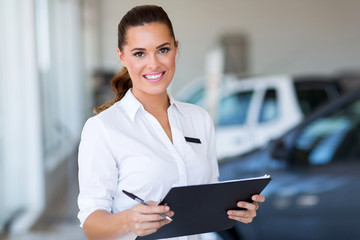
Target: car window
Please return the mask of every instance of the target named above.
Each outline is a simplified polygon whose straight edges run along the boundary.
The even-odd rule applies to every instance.
[[[260,122],[258,123],[265,123],[274,120],[278,117],[278,111],[279,107],[278,106],[277,93],[275,89],[268,89],[265,94],[261,107],[258,121]]]
[[[297,98],[301,109],[304,115],[307,115],[322,104],[329,100],[329,97],[325,89],[326,88],[320,89],[313,88],[309,89],[296,89]]]
[[[355,159],[360,159],[360,99],[357,100],[338,109],[333,112],[332,113],[317,119],[310,124],[304,127],[296,139],[294,146],[293,159],[296,163],[309,163],[313,165],[325,164],[337,161],[341,159],[343,161]]]
[[[253,91],[247,91],[245,92],[239,92],[225,97],[221,100],[219,105],[217,118],[217,122],[219,126],[240,125],[245,123],[247,116],[250,103],[252,95],[253,95]]]

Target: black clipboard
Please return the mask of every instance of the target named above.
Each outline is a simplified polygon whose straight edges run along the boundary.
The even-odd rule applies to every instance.
[[[154,233],[146,236],[135,238],[138,240],[152,240],[166,238],[185,236],[210,232],[216,232],[228,229],[234,226],[236,221],[229,219],[226,212],[231,209],[239,209],[236,204],[239,200],[252,202],[251,196],[255,194],[260,194],[271,180],[269,174],[261,177],[236,180],[229,181],[210,184],[193,185],[181,187],[175,187],[171,188],[167,195],[158,205],[168,205],[175,214],[172,218],[172,222],[164,226]]]

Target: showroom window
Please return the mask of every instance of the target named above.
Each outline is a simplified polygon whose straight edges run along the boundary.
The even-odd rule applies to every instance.
[[[0,33],[2,37],[0,61],[0,111],[1,116],[0,159],[0,230],[9,219],[13,219],[29,209],[28,220],[33,213],[39,212],[43,206],[42,163],[41,133],[39,99],[39,88],[36,67],[34,5],[33,1],[20,0],[18,1],[4,1],[0,11]]]
[[[37,33],[37,48],[41,98],[43,142],[43,147],[45,158],[45,166],[48,171],[55,168],[64,158],[73,152],[79,139],[80,134],[83,122],[83,76],[81,34],[80,10],[76,1],[54,1],[38,0],[36,21]]]
[[[83,123],[83,68],[81,64],[82,48],[80,42],[80,33],[82,35],[80,1],[45,0],[19,1],[5,1],[0,10],[0,35],[4,36],[0,45],[0,115],[0,231],[10,219],[12,231],[21,231],[29,227],[32,223],[42,212],[45,205],[45,175],[53,170],[67,157],[76,150]]]

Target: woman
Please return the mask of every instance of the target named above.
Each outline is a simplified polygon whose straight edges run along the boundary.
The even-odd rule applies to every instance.
[[[160,7],[147,5],[133,8],[122,19],[118,27],[118,46],[117,53],[124,67],[114,78],[111,83],[116,96],[113,100],[95,109],[96,116],[89,119],[85,124],[79,149],[79,174],[80,192],[78,200],[80,211],[78,216],[86,236],[90,239],[134,239],[138,236],[151,234],[170,221],[158,214],[163,213],[170,217],[175,214],[166,206],[157,206],[155,201],[162,199],[172,186],[217,182],[218,170],[214,146],[214,131],[212,121],[206,111],[197,106],[176,101],[166,92],[175,72],[175,60],[178,46],[170,20],[164,10]],[[263,202],[265,197],[255,194],[253,203],[239,202],[238,206],[248,209],[241,211],[228,211],[229,218],[246,223],[251,222],[258,208],[257,202]],[[139,204],[122,193],[123,189],[150,201],[150,206]],[[186,141],[185,136],[199,139],[201,144]],[[191,236],[187,239],[200,239],[200,236]]]

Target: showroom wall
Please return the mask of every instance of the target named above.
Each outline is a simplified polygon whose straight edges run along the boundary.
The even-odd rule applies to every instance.
[[[205,56],[218,42],[221,35],[228,34],[241,34],[246,36],[247,42],[247,67],[248,73],[258,74],[285,73],[333,73],[338,71],[360,69],[360,30],[358,24],[360,20],[360,1],[354,0],[341,1],[337,0],[270,0],[260,0],[256,1],[246,0],[228,0],[224,1],[210,0],[185,0],[177,1],[159,0],[151,1],[107,0],[100,3],[100,20],[101,64],[104,69],[117,71],[121,66],[116,56],[117,32],[117,25],[121,17],[133,6],[149,3],[160,5],[167,11],[173,23],[176,36],[180,43],[180,54],[172,90],[176,91],[194,78],[205,74]]]

